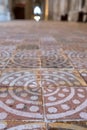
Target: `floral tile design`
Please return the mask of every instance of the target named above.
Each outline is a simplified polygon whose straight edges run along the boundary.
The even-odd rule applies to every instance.
[[[4,129],[9,130],[46,130],[46,128],[45,123],[39,123],[39,121],[37,125],[37,123],[33,123],[26,121],[0,121],[0,129],[2,130],[6,130]]]
[[[69,87],[71,88],[63,87],[55,87],[55,85],[53,89],[53,86],[52,86],[48,88],[44,87],[45,95],[44,93],[44,98],[45,106],[46,116],[47,120],[58,121],[65,121],[63,120],[68,121],[72,120],[73,121],[78,120],[76,121],[81,120],[87,120],[87,87]]]
[[[58,123],[52,123],[48,124],[48,130],[87,130],[87,122],[67,122],[65,123],[62,122]]]

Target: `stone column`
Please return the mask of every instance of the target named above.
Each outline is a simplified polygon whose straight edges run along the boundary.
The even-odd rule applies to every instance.
[[[10,13],[9,8],[9,4],[8,0],[0,0],[0,21],[6,21],[10,20]]]
[[[26,0],[25,15],[25,19],[31,19],[32,18],[33,8],[33,1],[31,0]]]
[[[83,22],[87,22],[87,0],[85,0],[85,4],[82,10],[83,10],[84,15],[83,20]]]
[[[77,21],[78,19],[79,12],[81,11],[81,0],[71,0],[70,3],[70,8],[68,20],[71,21]]]
[[[45,20],[48,20],[49,8],[49,0],[45,0]]]
[[[56,3],[52,0],[49,0],[48,11],[48,19],[53,19],[53,4]]]

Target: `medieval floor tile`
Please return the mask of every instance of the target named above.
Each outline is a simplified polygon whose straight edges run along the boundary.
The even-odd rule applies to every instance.
[[[40,59],[38,58],[34,58],[30,57],[32,58],[27,57],[23,57],[25,56],[21,57],[19,55],[19,59],[18,57],[15,57],[9,61],[5,68],[40,68]]]
[[[87,120],[87,87],[59,87],[61,88],[54,86],[52,86],[52,84],[47,87],[44,87],[44,99],[45,111],[47,120],[58,121],[65,121],[63,120],[67,121],[74,120],[72,121],[78,120],[76,121],[81,120]]]
[[[0,45],[0,70],[4,68],[9,61],[10,57],[11,59],[12,54],[15,49],[15,46],[6,46]]]
[[[41,62],[41,67],[44,68],[73,68],[73,67],[70,60],[69,61],[68,57],[67,57],[61,52],[61,48],[60,50],[55,51],[57,50],[50,50],[52,51],[48,50],[49,51],[44,50],[42,51]]]
[[[48,130],[87,130],[87,122],[64,122],[66,123],[61,122],[59,123],[52,123],[48,124]]]
[[[87,66],[87,52],[85,51],[68,51],[67,54],[70,59],[72,62],[72,63],[76,69],[84,69],[85,68],[86,70]]]
[[[0,121],[0,130],[23,130],[21,129],[26,130],[46,130],[46,126],[45,123],[42,123],[38,122],[38,125],[36,122],[32,122],[32,123],[28,121],[14,121],[10,120],[8,121]]]
[[[38,84],[34,81],[30,82],[32,83],[28,83],[28,85],[19,87],[17,86],[11,86],[13,87],[7,86],[0,86],[0,120],[12,120],[10,119],[17,120],[25,120],[23,119],[32,120],[43,120],[43,113],[42,98],[41,89]]]
[[[69,70],[65,69],[61,70],[63,69],[43,69],[42,68],[41,73],[42,86],[48,86],[46,87],[53,86],[53,85],[57,87],[64,86],[68,86],[66,87],[70,86],[68,87],[72,86],[74,87],[77,86],[87,86],[86,82],[84,80],[77,71],[73,69],[71,70],[67,69]]]
[[[43,114],[42,97],[42,90],[40,86],[40,79],[39,72],[38,70],[32,71],[34,70],[26,70],[24,69],[20,70],[15,69],[9,70],[11,69],[6,69],[4,73],[3,71],[1,78],[0,76],[0,116],[1,120],[4,119],[16,119],[14,120],[21,119],[38,120],[43,120]]]

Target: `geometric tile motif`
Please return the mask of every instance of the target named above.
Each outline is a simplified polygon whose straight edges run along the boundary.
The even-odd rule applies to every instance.
[[[24,50],[34,50],[39,49],[39,48],[38,44],[33,44],[35,43],[31,44],[24,44],[26,45],[23,44],[17,47],[17,49]]]
[[[69,87],[74,86],[72,87],[79,86],[87,86],[87,85],[83,79],[76,70],[65,70],[51,69],[42,69],[41,72],[41,76],[42,86],[49,87],[50,86],[54,87],[55,85],[56,88],[61,86],[65,86]]]
[[[87,52],[83,52],[79,51],[81,52],[77,51],[68,51],[66,52],[68,56],[72,62],[75,68],[78,69],[82,69],[87,68]]]
[[[27,120],[25,119],[32,120],[43,120],[43,115],[42,98],[41,89],[37,83],[33,82],[31,83],[27,86],[20,86],[22,87],[15,86],[11,87],[7,86],[0,86],[0,120],[12,120],[10,119],[17,120]]]
[[[68,121],[73,120],[71,121],[80,120],[87,120],[87,88],[85,87],[72,87],[66,88],[68,87],[62,87],[58,88],[58,87],[56,88],[50,87],[48,88],[44,88],[44,91],[46,91],[46,94],[44,94],[45,110],[46,115],[47,119],[47,120],[58,121]]]
[[[15,69],[11,68],[13,69],[5,69],[5,71],[3,71],[0,77],[0,85],[13,86],[25,86],[27,83],[27,86],[30,82],[35,80],[36,83],[38,79],[38,71],[36,71],[25,69],[20,70],[22,69]]]
[[[48,51],[44,50],[46,51],[42,51],[41,60],[41,67],[46,68],[73,68],[72,64],[71,63],[67,57],[63,54],[62,54],[60,50],[59,51],[53,50],[54,51],[50,50],[52,51]]]
[[[39,67],[40,65],[38,56],[38,52],[36,50],[35,52],[27,51],[23,50],[25,51],[20,51],[15,54],[14,55],[12,59],[10,61],[6,67],[9,68],[13,67],[14,68],[22,67],[23,68],[30,68]]]
[[[87,130],[87,122],[67,122],[65,123],[62,122],[58,123],[52,123],[48,124],[48,130]]]
[[[10,60],[6,66],[6,68],[40,68],[40,60],[38,59],[31,58],[27,57],[29,58],[22,60],[24,59],[18,58],[20,59],[14,59]]]
[[[39,80],[38,75],[34,74],[39,72],[33,72],[31,69],[30,71],[22,70],[19,71],[15,70],[12,72],[10,72],[14,70],[7,70],[9,71],[7,72],[3,72],[2,77],[0,79],[0,116],[1,114],[0,118],[1,120],[5,119],[6,121],[7,119],[9,120],[13,119],[18,120],[22,119],[22,120],[26,119],[33,120],[43,120],[43,114],[42,97],[42,93],[41,88],[39,84]]]
[[[14,52],[15,46],[8,46],[10,47],[6,46],[0,46],[0,68],[4,68],[8,62],[11,57],[13,50]]]
[[[32,123],[25,121],[0,121],[0,130],[46,130],[45,123],[39,123],[39,121],[37,125],[37,123]]]
[[[84,79],[86,82],[87,84],[87,70],[85,69],[81,69],[83,70],[79,70],[79,71],[81,75]]]

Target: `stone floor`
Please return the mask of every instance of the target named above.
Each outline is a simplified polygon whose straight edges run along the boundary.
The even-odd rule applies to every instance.
[[[50,22],[43,22],[25,21],[27,22],[19,21],[11,21],[13,22],[0,23],[0,130],[87,130],[87,24],[79,23],[53,22],[49,21]]]

